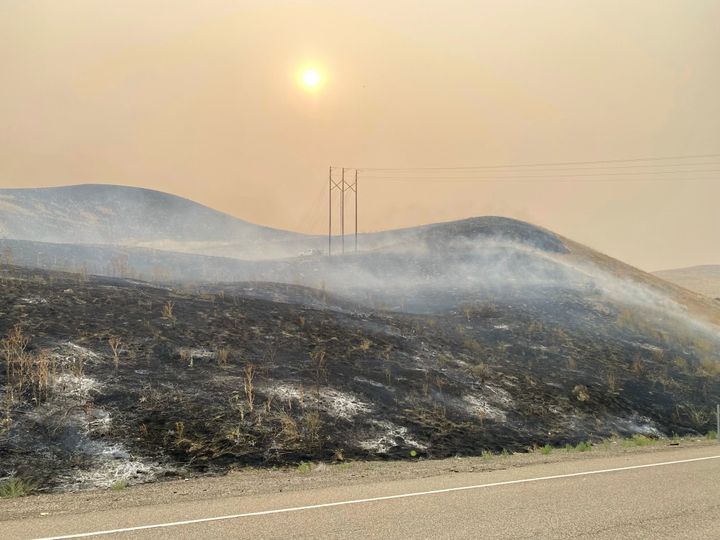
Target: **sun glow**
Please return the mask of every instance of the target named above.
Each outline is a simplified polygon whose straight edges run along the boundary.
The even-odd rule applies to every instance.
[[[308,88],[312,89],[316,88],[321,84],[322,78],[319,72],[314,68],[308,68],[303,71],[302,76],[302,81],[304,85]]]

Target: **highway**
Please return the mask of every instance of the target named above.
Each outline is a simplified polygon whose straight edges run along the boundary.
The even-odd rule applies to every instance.
[[[48,515],[0,521],[0,538],[135,538],[142,539],[269,538],[518,538],[711,538],[720,536],[720,445],[697,448],[679,448],[659,453],[641,453],[545,463],[488,472],[448,473],[435,477],[259,495],[148,505],[134,508],[95,510],[83,513]]]

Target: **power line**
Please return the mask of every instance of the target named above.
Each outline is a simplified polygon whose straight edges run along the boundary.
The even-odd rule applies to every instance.
[[[549,178],[559,179],[562,178],[570,178],[574,179],[588,177],[645,176],[650,176],[672,174],[720,173],[720,169],[708,169],[704,170],[665,171],[645,172],[622,172],[590,173],[564,174],[536,175],[515,175],[493,176],[445,176],[441,177],[417,176],[410,176],[406,177],[396,176],[385,176],[363,175],[362,178],[367,179],[378,179],[396,181],[417,181],[446,182],[451,180],[462,181],[480,181],[484,180],[493,182],[503,180]],[[658,180],[650,178],[646,180]],[[628,179],[629,182],[634,179]]]
[[[460,183],[464,182],[483,183],[541,183],[536,181],[520,177],[483,177],[479,178],[467,177],[461,178],[457,177],[453,178],[419,178],[415,177],[399,178],[365,177],[361,178],[365,180],[369,179],[374,180],[378,179],[387,180],[391,182],[409,182],[432,183]],[[689,178],[685,177],[679,178],[608,178],[593,180],[584,180],[574,177],[564,178],[552,175],[546,176],[537,176],[531,178],[547,178],[551,181],[566,183],[598,184],[609,183],[629,183],[652,182],[676,182],[679,180],[691,182],[716,181],[717,179],[712,177],[698,178]]]
[[[540,183],[537,179],[548,179],[555,182],[591,183],[620,182],[624,183],[643,182],[715,181],[717,177],[691,177],[679,175],[720,174],[720,168],[672,170],[676,167],[717,167],[720,163],[712,161],[694,161],[720,158],[720,153],[704,154],[582,161],[546,162],[458,167],[362,168],[345,168],[329,167],[328,181],[328,255],[332,255],[333,223],[333,194],[336,190],[340,196],[341,248],[344,254],[345,228],[345,196],[348,191],[354,192],[355,220],[355,250],[357,251],[358,220],[357,201],[358,178],[396,182],[420,182],[443,183],[468,182],[519,182]],[[515,174],[529,168],[532,173],[549,172],[554,174]],[[354,181],[348,181],[345,174],[354,171]],[[333,173],[339,169],[342,177],[338,180]],[[483,175],[477,171],[492,171]],[[650,169],[629,171],[627,169]]]
[[[681,163],[657,164],[631,165],[608,165],[581,167],[574,166],[559,168],[555,167],[551,168],[533,168],[531,172],[548,172],[583,171],[587,171],[625,169],[637,169],[681,167],[696,166],[720,166],[720,162],[713,162]],[[415,171],[409,170],[405,171],[401,170],[365,170],[370,172],[370,174],[390,174],[397,173],[401,175],[407,173],[426,173],[431,175],[437,173],[443,174],[446,171],[461,173],[463,172],[474,173],[473,169],[463,170],[450,168],[450,169],[419,170]],[[518,171],[508,170],[498,172],[520,172]],[[649,170],[648,173],[654,173],[654,170]]]
[[[619,159],[596,160],[588,161],[543,162],[514,164],[504,164],[454,167],[392,167],[384,168],[374,167],[361,167],[356,169],[359,171],[421,171],[444,170],[471,170],[490,169],[513,168],[527,167],[550,166],[577,165],[589,165],[615,163],[628,163],[643,162],[668,161],[690,159],[715,158],[720,157],[720,153],[704,154],[671,156]]]

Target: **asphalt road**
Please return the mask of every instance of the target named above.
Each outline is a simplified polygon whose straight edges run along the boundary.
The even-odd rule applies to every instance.
[[[144,506],[130,509],[106,510],[70,515],[61,514],[0,522],[0,539],[52,537],[115,530],[103,536],[85,535],[92,538],[190,539],[221,538],[490,538],[720,538],[720,445],[701,448],[680,448],[662,453],[636,454],[528,466],[488,472],[447,474],[435,477],[293,492]]]

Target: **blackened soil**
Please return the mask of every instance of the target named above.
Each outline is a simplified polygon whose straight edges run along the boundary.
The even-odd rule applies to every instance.
[[[0,370],[5,421],[0,428],[0,476],[26,476],[47,487],[65,487],[75,471],[86,472],[108,466],[101,458],[112,447],[116,462],[152,463],[164,471],[221,472],[238,465],[292,463],[310,459],[441,457],[455,455],[477,455],[483,451],[524,450],[536,444],[561,444],[641,432],[651,435],[704,432],[712,426],[711,407],[720,397],[718,375],[707,362],[717,354],[717,343],[676,328],[657,314],[609,304],[598,298],[556,288],[467,298],[439,315],[411,315],[373,310],[328,298],[322,291],[285,285],[247,284],[198,291],[155,287],[141,283],[8,267],[1,270],[0,334],[7,335],[17,324],[30,339],[27,353],[39,356],[44,349],[53,359],[55,384],[42,394],[29,383],[17,390],[5,369]],[[117,365],[108,341],[115,337],[121,341]]]

